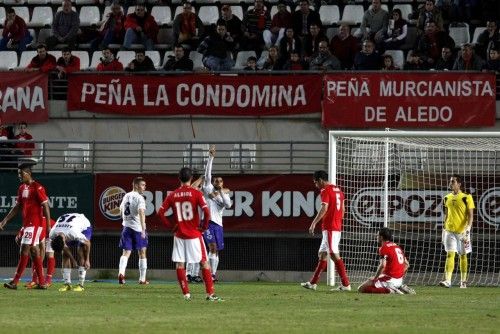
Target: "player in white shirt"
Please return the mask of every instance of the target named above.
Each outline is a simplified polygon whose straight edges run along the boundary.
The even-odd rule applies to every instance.
[[[224,250],[223,229],[223,223],[222,221],[224,209],[232,207],[232,202],[229,195],[230,190],[223,187],[223,179],[220,177],[214,177],[212,181],[212,166],[215,155],[215,146],[212,145],[209,150],[209,158],[205,170],[205,175],[203,187],[203,191],[209,208],[211,216],[208,229],[203,234],[205,241],[209,249],[209,260],[212,271],[213,280],[217,282],[216,275],[217,269],[219,262],[219,251]]]
[[[64,285],[59,291],[84,291],[84,284],[86,272],[90,267],[90,255],[92,228],[90,221],[82,214],[78,213],[71,213],[63,215],[57,219],[56,223],[52,228],[49,236],[51,241],[47,246],[47,252],[52,252],[62,253],[62,266]],[[71,287],[71,267],[78,265],[79,281],[79,285]],[[74,259],[70,247],[77,246],[78,262]]]
[[[146,188],[146,181],[141,177],[136,177],[133,181],[133,190],[124,196],[120,205],[120,209],[123,221],[122,223],[123,227],[119,246],[123,251],[122,256],[120,257],[118,278],[119,284],[125,284],[125,272],[130,255],[133,250],[137,250],[139,257],[139,284],[150,284],[146,279],[147,262],[146,251],[148,244],[148,237],[146,231],[145,212],[146,206],[143,194]]]

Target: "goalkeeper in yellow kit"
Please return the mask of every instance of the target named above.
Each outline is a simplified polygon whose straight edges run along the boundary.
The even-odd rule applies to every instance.
[[[470,232],[473,221],[473,212],[475,207],[473,199],[470,194],[462,192],[462,180],[461,176],[455,174],[450,177],[450,188],[453,191],[444,197],[444,227],[442,239],[446,253],[445,272],[445,280],[441,281],[440,285],[444,287],[450,288],[452,276],[455,265],[455,255],[458,251],[460,258],[460,271],[461,277],[460,288],[466,288],[467,275],[468,271],[468,263],[467,254],[472,251],[470,236]]]

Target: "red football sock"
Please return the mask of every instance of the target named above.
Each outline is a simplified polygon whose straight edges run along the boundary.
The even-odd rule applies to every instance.
[[[313,275],[310,281],[311,284],[316,284],[319,280],[321,274],[327,267],[327,261],[325,260],[319,260],[317,266]]]
[[[38,277],[36,271],[36,266],[34,261],[32,261],[32,277],[31,281],[34,282],[38,284]]]
[[[46,281],[47,283],[51,283],[53,274],[55,272],[55,268],[56,262],[55,257],[48,257],[47,260],[47,268]]]
[[[177,268],[176,271],[177,274],[177,278],[183,294],[185,295],[189,293],[189,289],[188,284],[186,278],[186,272],[185,268]]]
[[[212,276],[210,269],[202,268],[202,274],[205,285],[207,295],[212,295],[214,292],[214,286]]]
[[[383,294],[389,294],[390,292],[390,290],[386,288],[378,288],[374,286],[367,286],[369,287],[365,287],[363,292],[366,293]]]
[[[347,275],[344,263],[342,259],[339,259],[335,261],[334,260],[335,264],[336,270],[339,275],[341,279],[342,285],[347,287],[348,286],[350,285],[349,279]]]
[[[35,258],[34,263],[36,268],[36,272],[38,277],[38,284],[41,285],[45,285],[45,280],[43,272],[43,262],[41,257],[39,256]]]
[[[16,272],[13,280],[14,284],[17,284],[19,281],[21,276],[22,276],[25,269],[27,265],[29,260],[29,256],[27,255],[20,255],[20,257]]]

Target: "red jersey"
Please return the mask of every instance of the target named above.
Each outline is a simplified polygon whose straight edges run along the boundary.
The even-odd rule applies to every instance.
[[[321,189],[321,202],[328,205],[327,211],[322,220],[322,230],[335,231],[341,231],[342,227],[343,209],[344,194],[337,186],[330,184]]]
[[[45,222],[43,216],[42,204],[48,201],[48,196],[47,198],[46,192],[43,186],[34,180],[32,183],[28,185],[23,183],[19,188],[18,193],[17,199],[17,203],[22,204],[22,213],[23,225],[24,227],[33,226],[42,226]]]
[[[393,242],[388,241],[383,244],[379,249],[379,253],[386,261],[386,265],[383,274],[384,274],[393,278],[403,278],[405,271],[405,258],[404,254],[402,250],[398,245]]]
[[[173,211],[173,216],[177,226],[175,233],[176,238],[189,239],[198,238],[203,234],[200,230],[200,219],[198,207],[202,208],[204,212],[204,219],[203,230],[208,229],[208,222],[210,218],[210,213],[202,192],[190,186],[183,185],[168,195],[159,210],[158,214],[164,223],[168,226],[164,213],[171,207]]]

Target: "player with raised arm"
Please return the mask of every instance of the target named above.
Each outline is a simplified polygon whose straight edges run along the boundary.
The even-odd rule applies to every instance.
[[[351,291],[351,286],[346,271],[344,263],[340,256],[339,245],[341,237],[342,223],[345,211],[344,198],[344,194],[339,187],[328,182],[328,174],[324,170],[314,172],[313,177],[313,181],[316,187],[320,189],[321,197],[321,208],[310,225],[309,232],[312,236],[318,222],[322,221],[322,241],[318,253],[319,260],[312,278],[307,282],[301,283],[301,286],[308,289],[316,290],[321,273],[327,268],[327,259],[328,253],[334,262],[336,270],[340,277],[342,284],[336,289],[331,289],[338,291]]]
[[[119,245],[123,252],[120,258],[119,267],[118,280],[121,285],[125,284],[125,272],[130,255],[133,250],[137,250],[139,258],[139,284],[144,285],[150,284],[146,279],[147,263],[146,251],[148,244],[148,237],[146,231],[145,211],[146,207],[145,201],[143,194],[146,188],[146,181],[141,177],[135,177],[132,183],[134,189],[124,196],[120,205],[120,209],[123,221],[123,228]]]
[[[222,177],[214,177],[212,182],[212,166],[216,151],[214,145],[211,145],[209,152],[209,158],[205,170],[205,174],[203,186],[203,190],[210,212],[210,220],[208,229],[203,234],[205,242],[209,248],[209,260],[212,271],[212,277],[215,283],[217,281],[216,274],[219,261],[219,252],[224,249],[223,230],[223,222],[222,222],[224,210],[228,209],[232,206],[232,202],[229,196],[229,189],[224,188],[223,180]]]
[[[62,267],[64,286],[58,290],[62,292],[67,291],[84,291],[84,284],[86,275],[86,271],[90,268],[90,256],[92,229],[91,223],[83,214],[77,213],[69,213],[59,217],[56,222],[50,233],[51,246],[51,250],[58,253],[62,253]],[[79,285],[71,287],[71,272],[73,266],[78,266]],[[70,247],[77,246],[78,262],[74,259]]]
[[[471,195],[462,191],[462,177],[454,173],[450,178],[449,188],[453,191],[444,197],[444,227],[442,237],[444,247],[447,254],[445,264],[445,279],[438,284],[449,289],[452,285],[451,281],[455,263],[455,256],[458,251],[460,257],[460,271],[461,277],[460,288],[467,288],[467,283],[468,263],[467,254],[472,252],[470,233],[472,227],[475,205]]]
[[[30,161],[19,161],[18,174],[19,178],[22,183],[18,189],[17,202],[4,219],[0,223],[1,230],[22,209],[23,234],[20,241],[20,257],[16,272],[12,281],[3,284],[5,288],[12,289],[17,289],[17,285],[27,265],[30,255],[32,260],[35,265],[39,283],[35,288],[42,289],[46,289],[45,280],[43,273],[43,263],[40,254],[40,249],[38,246],[43,229],[42,225],[46,223],[46,232],[50,233],[50,212],[48,200],[45,189],[42,185],[34,180],[32,176],[32,166],[37,163]]]
[[[359,286],[358,291],[362,293],[389,294],[389,293],[404,294],[415,294],[414,290],[408,286],[403,284],[403,278],[406,272],[409,267],[409,263],[402,250],[395,242],[394,244],[391,230],[387,228],[381,228],[378,234],[378,239],[380,246],[379,250],[380,262],[375,275]]]
[[[186,263],[186,276],[188,283],[202,283],[203,279],[199,276],[200,266],[199,262],[195,263]],[[201,190],[203,183],[204,177],[203,175],[194,180],[191,184],[191,186],[196,189]]]
[[[158,212],[158,216],[166,226],[170,226],[165,214],[171,207],[173,211],[173,223],[174,240],[172,256],[172,261],[176,263],[177,278],[185,300],[191,300],[191,297],[185,271],[185,263],[199,262],[202,268],[202,274],[207,294],[206,301],[223,301],[220,297],[216,296],[214,292],[214,286],[211,274],[210,266],[207,260],[206,248],[202,236],[202,232],[208,228],[210,217],[210,212],[202,193],[191,186],[192,176],[191,168],[183,167],[179,173],[179,179],[182,185],[167,196]],[[203,210],[204,215],[203,224],[200,224],[199,207]]]

